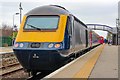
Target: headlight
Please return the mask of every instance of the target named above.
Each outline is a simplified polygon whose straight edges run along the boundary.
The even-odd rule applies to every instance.
[[[61,45],[59,44],[55,44],[54,48],[55,47],[56,48],[60,48]]]
[[[18,47],[19,45],[20,44],[16,43],[15,42],[14,47]]]
[[[20,43],[20,47],[23,47],[25,45],[22,43]]]
[[[52,43],[51,42],[48,46],[48,48],[52,48],[54,44]]]

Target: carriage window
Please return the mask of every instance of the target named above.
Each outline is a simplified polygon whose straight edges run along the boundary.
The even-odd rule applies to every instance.
[[[29,16],[26,21],[26,23],[24,29],[29,29],[34,30],[35,29],[39,30],[42,29],[57,29],[58,26],[59,16]]]
[[[71,24],[72,24],[70,20],[70,18],[68,18],[68,25],[67,23],[68,27],[68,32],[71,36],[72,34],[72,28]]]

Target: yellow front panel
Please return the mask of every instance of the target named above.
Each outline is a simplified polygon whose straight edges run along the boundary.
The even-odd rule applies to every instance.
[[[17,42],[62,42],[64,38],[65,28],[66,28],[67,16],[65,15],[60,15],[59,24],[58,25],[58,29],[55,31],[50,31],[52,32],[48,31],[50,32],[46,31],[47,32],[43,31],[36,31],[38,32],[34,31],[36,32],[32,31],[27,32],[23,31],[23,29],[26,19],[26,17],[25,15],[21,24],[20,29],[17,36],[16,41]]]

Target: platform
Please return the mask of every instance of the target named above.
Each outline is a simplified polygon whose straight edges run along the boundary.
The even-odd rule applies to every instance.
[[[10,47],[0,47],[0,54],[9,53],[13,52],[13,47],[12,46]]]
[[[63,67],[62,67],[49,75],[45,77],[45,79],[48,78],[83,78],[88,79],[88,78],[90,79],[97,78],[95,79],[100,78],[108,78],[108,80],[110,79],[117,80],[118,80],[118,46],[110,46],[106,44],[102,45],[101,45],[92,50],[86,54],[82,56],[71,62]]]
[[[92,72],[91,73],[90,77],[88,78],[118,78],[118,46],[110,46],[106,45],[103,51],[96,64]]]

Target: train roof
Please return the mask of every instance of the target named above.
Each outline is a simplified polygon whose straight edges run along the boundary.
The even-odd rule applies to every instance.
[[[101,36],[94,31],[92,31],[92,33],[96,35],[97,37]]]
[[[71,13],[63,7],[56,5],[46,5],[48,6],[43,6],[35,8],[30,11],[26,14],[27,16],[32,15],[61,15],[59,14],[69,15]]]

